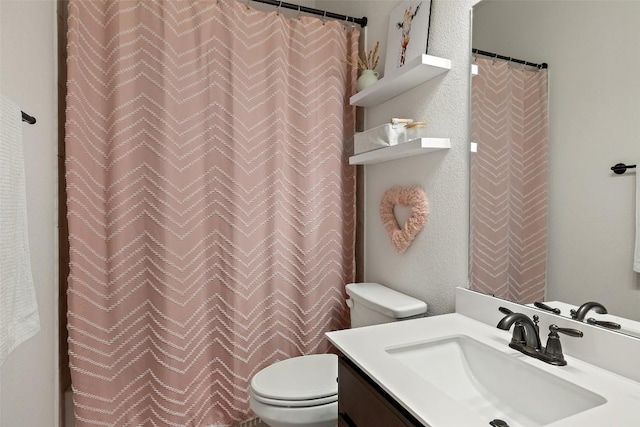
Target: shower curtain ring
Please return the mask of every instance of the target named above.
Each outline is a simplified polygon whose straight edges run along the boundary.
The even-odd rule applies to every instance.
[[[279,1],[278,8],[277,6],[277,11],[276,11],[278,15],[280,14],[281,4],[282,6],[282,1]]]
[[[302,6],[298,5],[298,14],[297,18],[299,19],[301,16],[301,7]]]
[[[251,0],[246,0],[246,5],[247,9],[251,9],[250,8],[249,4]]]
[[[323,25],[327,24],[326,23],[326,16],[327,12],[325,9],[323,17]]]

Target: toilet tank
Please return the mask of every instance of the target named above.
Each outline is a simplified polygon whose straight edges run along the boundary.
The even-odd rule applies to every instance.
[[[347,304],[350,308],[351,318],[351,328],[392,322],[417,317],[422,317],[426,315],[427,307],[426,303],[417,299],[389,288],[377,283],[351,283],[346,285],[346,292],[350,298],[347,300]]]

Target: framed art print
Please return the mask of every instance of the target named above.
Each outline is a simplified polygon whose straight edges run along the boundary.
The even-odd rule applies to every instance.
[[[385,74],[391,73],[400,68],[410,60],[427,52],[429,29],[431,10],[431,0],[402,0],[392,11],[390,17],[385,66],[384,70]]]

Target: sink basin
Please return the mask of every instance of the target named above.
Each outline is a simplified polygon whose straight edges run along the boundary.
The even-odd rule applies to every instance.
[[[385,348],[386,352],[442,392],[487,420],[486,424],[495,419],[501,419],[511,427],[530,427],[543,426],[598,406],[608,402],[602,396],[549,373],[521,360],[527,356],[504,353],[465,335],[455,335],[438,339]]]

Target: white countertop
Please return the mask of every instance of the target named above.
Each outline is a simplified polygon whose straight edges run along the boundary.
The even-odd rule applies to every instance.
[[[548,425],[555,427],[574,427],[597,426],[608,427],[640,425],[638,410],[640,406],[640,384],[567,355],[568,366],[554,366],[524,355],[508,347],[512,332],[500,330],[459,314],[455,313],[387,324],[330,332],[325,334],[334,345],[420,421],[429,427],[462,427],[487,426],[490,420],[466,408],[417,375],[409,368],[400,363],[385,350],[390,347],[403,345],[414,342],[461,334],[469,336],[487,345],[600,395],[608,401],[604,404]]]

